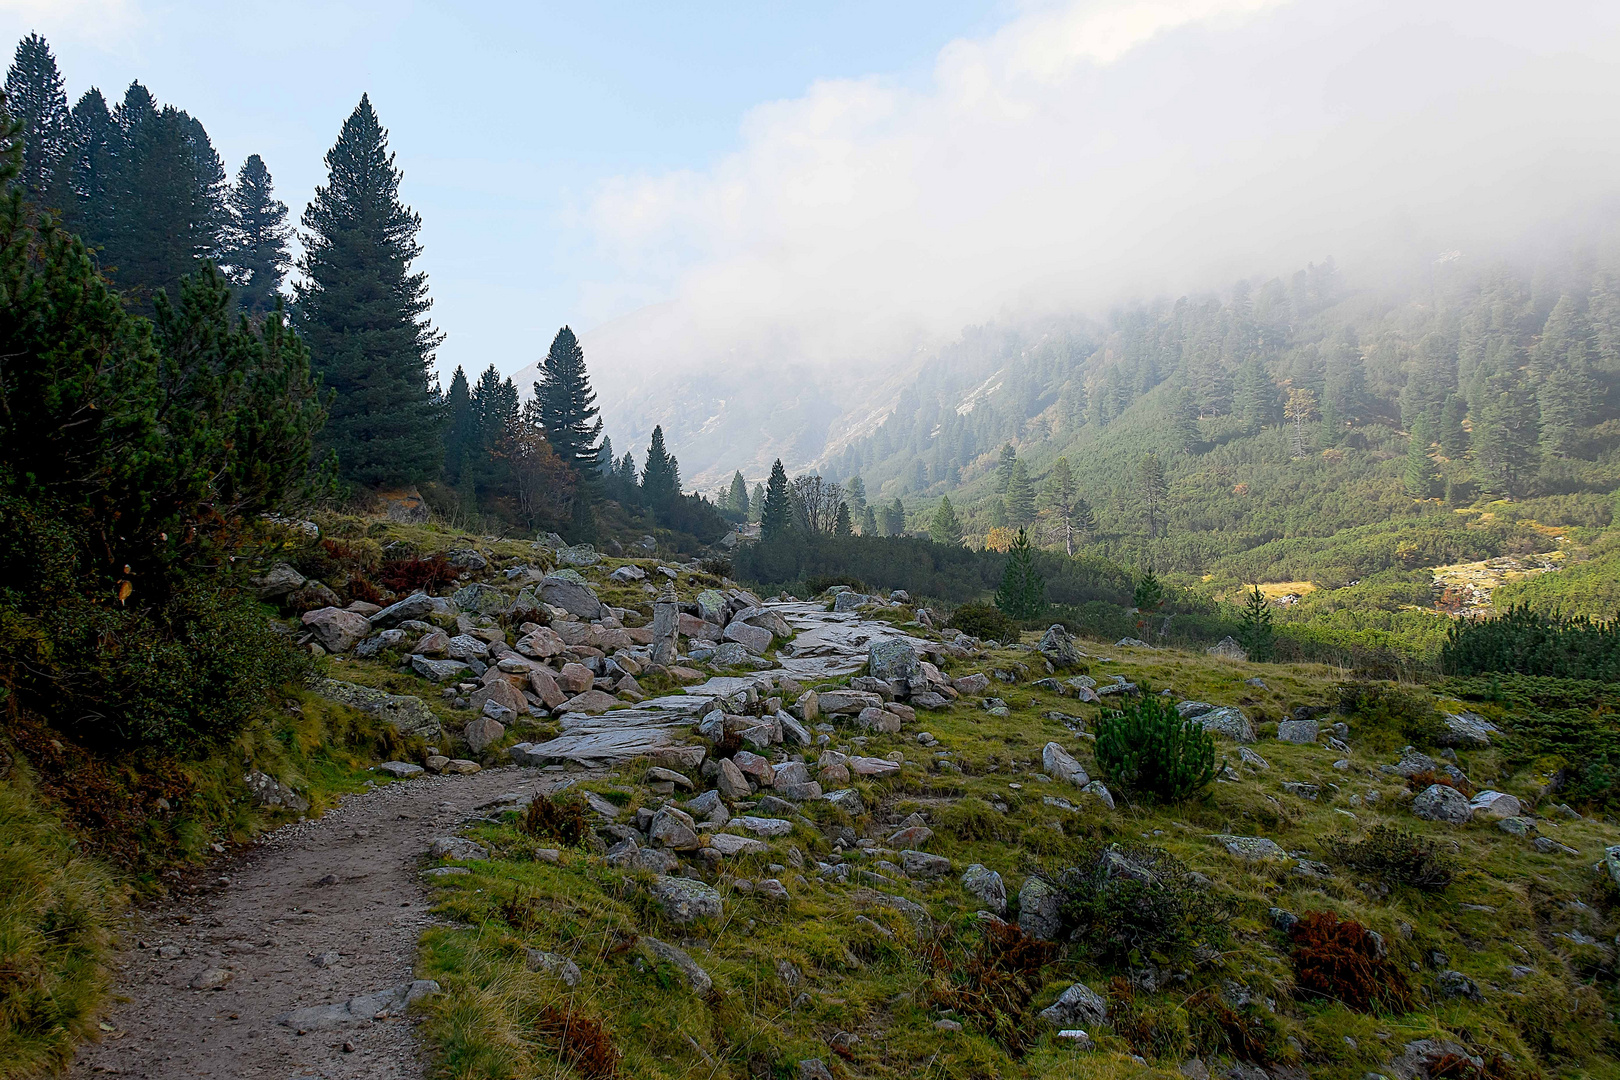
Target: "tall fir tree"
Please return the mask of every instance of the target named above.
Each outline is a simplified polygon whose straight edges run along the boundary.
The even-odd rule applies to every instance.
[[[740,471],[735,471],[727,494],[726,509],[737,518],[744,521],[748,520],[749,510],[749,496],[746,483]]]
[[[1163,464],[1156,454],[1150,452],[1143,455],[1136,470],[1136,489],[1143,511],[1149,540],[1162,535],[1168,494],[1167,478]]]
[[[1006,489],[1006,510],[1010,523],[1021,528],[1026,527],[1034,521],[1035,513],[1035,491],[1028,474],[1027,466],[1022,459],[1015,459],[1012,469],[1012,474]]]
[[[444,472],[446,480],[453,485],[460,484],[464,457],[469,459],[477,438],[477,422],[473,408],[469,383],[463,369],[458,365],[453,375],[445,399],[447,424],[444,439]]]
[[[533,385],[539,421],[549,442],[559,457],[583,477],[595,476],[599,450],[595,444],[603,426],[586,368],[583,350],[571,328],[564,326],[558,331],[541,366],[540,379]],[[589,498],[588,485],[581,483],[580,497]]]
[[[1048,507],[1056,518],[1063,534],[1066,554],[1072,557],[1074,553],[1075,514],[1079,500],[1077,485],[1068,459],[1060,456],[1054,463],[1045,485],[1044,499]]]
[[[1451,393],[1442,407],[1438,438],[1442,453],[1449,459],[1455,460],[1463,458],[1469,447],[1469,436],[1464,424],[1467,414],[1467,402],[1461,393]]]
[[[1403,479],[1403,486],[1407,495],[1415,499],[1426,499],[1434,497],[1439,484],[1439,473],[1430,455],[1431,439],[1428,419],[1420,410],[1412,427],[1408,443],[1407,458]]]
[[[878,536],[880,532],[874,507],[869,504],[864,509],[861,522],[861,536],[866,537]]]
[[[680,496],[680,481],[677,461],[667,450],[661,426],[655,426],[646,456],[641,478],[642,497],[645,504],[655,509],[667,508]]]
[[[1246,431],[1251,434],[1257,433],[1274,420],[1278,396],[1276,386],[1266,372],[1264,366],[1257,357],[1251,357],[1238,368],[1233,399],[1233,413],[1242,420]]]
[[[617,461],[614,455],[614,449],[610,438],[604,436],[599,447],[598,457],[601,475],[605,478],[611,476],[615,470]]]
[[[1536,410],[1534,399],[1519,388],[1499,387],[1482,409],[1472,437],[1472,453],[1483,491],[1501,497],[1516,497],[1522,494],[1525,483],[1532,471],[1537,441]]]
[[[766,493],[764,484],[756,483],[750,498],[750,520],[756,524],[761,522],[763,513]]]
[[[1046,588],[1044,579],[1035,567],[1033,549],[1025,529],[1020,528],[1009,550],[1008,559],[1000,586],[994,598],[995,605],[1010,618],[1022,622],[1036,620],[1046,611]]]
[[[787,477],[781,462],[778,458],[773,464],[762,502],[761,521],[761,539],[769,541],[785,534],[791,528],[792,508]]]
[[[18,43],[13,64],[5,79],[5,112],[21,124],[22,164],[18,179],[25,197],[37,205],[60,210],[67,179],[61,168],[71,142],[70,115],[63,81],[48,43],[38,33],[31,33]]]
[[[894,537],[904,535],[906,527],[904,507],[900,499],[896,497],[888,507],[884,509],[883,514],[882,531],[884,535]]]
[[[1240,617],[1238,639],[1248,654],[1250,661],[1263,662],[1271,660],[1274,650],[1274,631],[1270,604],[1257,586],[1247,595]]]
[[[963,540],[962,526],[947,495],[943,496],[930,522],[929,531],[930,538],[934,543],[951,546],[960,546]]]
[[[1201,440],[1197,422],[1198,416],[1198,408],[1189,389],[1183,385],[1171,402],[1170,432],[1172,441],[1178,450],[1191,453]]]
[[[1590,377],[1592,328],[1573,297],[1563,295],[1549,314],[1536,347],[1531,353],[1530,372],[1537,389],[1540,435],[1543,452],[1550,457],[1570,457],[1574,451],[1579,429],[1585,421],[1596,395],[1596,386]]]
[[[103,249],[107,243],[113,227],[115,186],[122,134],[102,93],[93,87],[83,95],[71,110],[67,153],[58,171],[65,174],[66,192],[59,201],[65,224],[92,248]]]
[[[853,515],[864,517],[867,506],[867,496],[864,482],[860,474],[851,476],[844,487]]]
[[[271,176],[261,157],[253,153],[244,163],[226,200],[228,219],[221,259],[238,291],[242,308],[251,314],[260,315],[274,307],[291,264],[288,248],[290,228],[287,224],[288,207],[274,196]]]
[[[1016,449],[1008,442],[1002,446],[998,454],[997,475],[997,490],[1004,495],[1012,479],[1013,469],[1017,458]]]
[[[849,537],[853,535],[853,528],[851,515],[848,503],[841,500],[838,505],[832,529],[833,535],[837,537]]]
[[[421,249],[417,241],[421,219],[399,200],[400,173],[387,146],[387,136],[367,96],[363,96],[324,159],[330,174],[303,214],[302,280],[295,285],[298,321],[325,382],[337,395],[323,439],[337,452],[341,476],[352,482],[372,486],[415,484],[438,476],[443,461],[442,410],[432,374],[435,350],[443,338],[427,318],[431,305],[425,273],[410,270]]]

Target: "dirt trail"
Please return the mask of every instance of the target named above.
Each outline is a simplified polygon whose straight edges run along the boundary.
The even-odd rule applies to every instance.
[[[505,794],[554,790],[579,777],[505,766],[468,777],[422,777],[353,796],[319,819],[285,826],[242,854],[209,868],[210,889],[134,914],[125,928],[127,950],[117,989],[126,998],[105,1020],[116,1030],[82,1049],[69,1075],[75,1078],[110,1075],[173,1079],[249,1077],[307,1080],[411,1078],[423,1076],[423,1060],[408,1018],[390,1018],[300,1035],[275,1019],[295,1008],[325,1005],[410,982],[419,934],[431,921],[419,863],[432,837],[455,834],[474,808]],[[230,971],[233,975],[221,990],[191,989],[194,978],[207,971]]]

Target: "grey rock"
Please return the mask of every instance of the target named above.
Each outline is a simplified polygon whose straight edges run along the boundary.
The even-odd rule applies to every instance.
[[[1528,838],[1534,835],[1537,830],[1534,820],[1528,817],[1518,816],[1512,816],[1498,820],[1498,827],[1504,832],[1522,838]]]
[[[1113,810],[1116,806],[1114,798],[1108,788],[1099,780],[1094,780],[1084,786],[1083,791],[1095,797],[1105,805],[1109,810]]]
[[[1390,1062],[1390,1071],[1397,1080],[1427,1080],[1430,1069],[1448,1058],[1468,1060],[1476,1069],[1483,1068],[1483,1059],[1471,1054],[1467,1047],[1453,1041],[1426,1038],[1409,1042],[1404,1047],[1401,1055]]]
[[[467,663],[455,660],[434,660],[422,655],[412,655],[409,661],[412,668],[416,673],[433,682],[440,683],[459,679],[472,670]]]
[[[700,881],[675,877],[661,877],[652,885],[651,894],[667,917],[677,922],[685,923],[704,918],[719,918],[723,912],[723,902],[719,893],[712,887]]]
[[[557,574],[544,578],[540,584],[540,594],[545,603],[564,610],[582,619],[593,620],[601,618],[603,611],[601,602],[587,586],[567,579]]]
[[[442,992],[439,984],[432,980],[415,980],[393,988],[351,998],[344,1002],[296,1009],[277,1018],[276,1024],[302,1031],[328,1031],[351,1024],[366,1023],[378,1018],[399,1015],[411,1004]]]
[[[451,599],[460,611],[475,614],[496,614],[504,610],[507,605],[505,596],[495,587],[482,583],[472,583],[454,593]]]
[[[447,640],[446,655],[449,659],[466,662],[476,659],[481,660],[488,659],[490,652],[489,645],[485,642],[469,635],[458,635]]]
[[[1248,747],[1239,747],[1239,753],[1240,759],[1243,763],[1255,768],[1265,770],[1270,768],[1269,762],[1262,756]]]
[[[626,583],[644,580],[647,574],[642,568],[633,564],[626,564],[617,568],[609,574],[609,580],[619,583]]]
[[[1477,793],[1469,804],[1472,815],[1477,819],[1490,818],[1506,818],[1519,816],[1522,812],[1521,802],[1512,795],[1492,790],[1487,790]]]
[[[803,1059],[798,1062],[798,1080],[834,1080],[833,1076],[821,1059]]]
[[[1043,634],[1037,646],[1039,654],[1056,669],[1060,671],[1080,664],[1082,656],[1072,637],[1061,624],[1053,624]]]
[[[366,659],[374,658],[386,650],[396,650],[403,647],[406,637],[405,631],[396,628],[382,631],[362,641],[355,647],[354,654],[357,658]]]
[[[1048,941],[1056,941],[1061,928],[1061,896],[1052,885],[1037,877],[1031,876],[1024,881],[1019,893],[1019,908],[1018,925],[1026,935]]]
[[[719,772],[716,782],[717,788],[722,795],[733,800],[747,798],[751,793],[751,789],[746,778],[731,759],[719,759]]]
[[[642,936],[639,941],[657,961],[668,963],[677,968],[686,979],[690,988],[699,995],[707,995],[713,988],[712,980],[708,973],[692,959],[690,955],[680,948],[648,936]]]
[[[246,774],[243,779],[248,789],[250,799],[257,806],[288,810],[300,813],[308,811],[311,803],[291,788],[260,771],[255,770]]]
[[[329,606],[306,612],[301,618],[304,625],[312,634],[315,641],[329,653],[338,654],[347,652],[371,632],[371,624],[365,617],[357,613],[333,606]]]
[[[723,636],[725,641],[732,642],[740,645],[754,655],[762,655],[768,651],[773,641],[773,636],[770,630],[734,620],[726,629]]]
[[[223,968],[211,968],[198,973],[190,982],[189,987],[194,990],[220,990],[234,978],[234,972]]]
[[[1090,778],[1082,766],[1056,741],[1045,744],[1042,753],[1042,763],[1044,771],[1055,779],[1069,783],[1079,787],[1084,787],[1090,782]]]
[[[1439,974],[1437,981],[1442,996],[1454,998],[1463,997],[1475,1001],[1483,1000],[1483,996],[1477,984],[1462,972],[1454,970],[1446,970]]]
[[[506,728],[502,723],[487,716],[482,716],[467,724],[464,730],[464,738],[473,753],[480,754],[504,737]]]
[[[916,850],[901,851],[900,864],[908,876],[931,880],[951,873],[952,865],[948,858]]]
[[[1439,784],[1433,784],[1417,795],[1410,805],[1414,815],[1424,820],[1439,821],[1455,824],[1465,824],[1471,820],[1472,812],[1468,798],[1455,788]]]
[[[1279,741],[1302,745],[1315,743],[1319,733],[1317,721],[1311,719],[1304,720],[1285,720],[1279,722],[1276,737]]]
[[[1545,836],[1537,836],[1532,841],[1533,849],[1542,854],[1552,854],[1579,855],[1578,850],[1560,843]]]
[[[1186,700],[1177,703],[1175,707],[1179,715],[1184,719],[1188,719],[1200,716],[1209,712],[1215,708],[1212,704],[1198,701]]]
[[[578,567],[587,567],[595,565],[601,561],[601,557],[589,543],[560,547],[557,551],[558,562],[565,566]]]
[[[1007,907],[1007,895],[1005,885],[999,873],[976,863],[969,866],[961,878],[961,883],[965,891],[976,898],[997,916],[1005,914]]]
[[[1064,991],[1055,1003],[1040,1013],[1042,1019],[1056,1027],[1065,1028],[1081,1024],[1095,1026],[1106,1022],[1108,1015],[1107,1000],[1085,984],[1076,982]]]
[[[489,851],[483,845],[463,837],[438,837],[429,842],[429,855],[434,858],[447,859],[460,862],[489,860]]]
[[[648,830],[649,840],[658,846],[677,851],[695,851],[699,845],[695,822],[687,813],[673,806],[665,806],[655,812]]]
[[[395,761],[387,761],[376,766],[376,770],[399,779],[407,779],[423,775],[425,771],[421,766],[410,763]]]
[[[263,600],[281,599],[300,588],[306,583],[305,577],[286,562],[274,564],[263,576],[252,578],[250,582],[254,587],[259,598]]]
[[[386,629],[396,627],[405,622],[424,620],[436,610],[433,598],[424,593],[418,592],[382,609],[369,617],[369,622],[374,629]]]
[[[1219,842],[1233,856],[1245,861],[1261,861],[1287,858],[1287,852],[1269,838],[1239,836],[1230,834],[1215,834],[1210,838]]]
[[[1248,660],[1248,653],[1234,638],[1227,636],[1216,645],[1206,650],[1207,654],[1222,659],[1244,662]]]
[[[1407,747],[1398,763],[1391,768],[1395,773],[1409,778],[1421,772],[1434,771],[1438,768],[1438,763],[1432,758],[1417,751],[1411,747]]]
[[[922,683],[921,660],[913,646],[905,639],[890,637],[879,637],[871,640],[868,647],[868,676],[890,683],[901,682],[909,685]]]
[[[1206,731],[1231,739],[1240,743],[1253,743],[1256,739],[1256,735],[1252,722],[1240,709],[1233,707],[1212,707],[1200,713],[1192,714]],[[1279,739],[1282,733],[1279,727]]]
[[[862,815],[865,811],[859,792],[852,788],[847,788],[829,792],[823,795],[824,800],[855,817]]]
[[[1458,748],[1485,748],[1491,746],[1491,736],[1498,733],[1498,729],[1482,717],[1472,712],[1456,713],[1443,716],[1443,728],[1435,740],[1439,745]]]

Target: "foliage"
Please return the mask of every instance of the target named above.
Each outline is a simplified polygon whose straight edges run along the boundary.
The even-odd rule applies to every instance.
[[[456,581],[457,572],[440,553],[425,557],[414,555],[392,558],[384,562],[378,576],[379,582],[396,594],[405,595],[420,591],[433,592]]]
[[[1264,662],[1271,660],[1275,646],[1275,635],[1272,623],[1271,604],[1256,585],[1246,597],[1240,620],[1237,639],[1244,647],[1251,661]]]
[[[1449,675],[1476,675],[1487,671],[1539,676],[1620,681],[1620,620],[1594,620],[1584,616],[1569,617],[1539,613],[1522,606],[1513,606],[1502,616],[1461,622],[1453,626],[1440,653],[1440,668]]]
[[[1440,732],[1441,724],[1430,695],[1426,690],[1367,680],[1357,680],[1341,684],[1336,688],[1338,712],[1356,719],[1358,729],[1375,732],[1385,731],[1397,734],[1401,742],[1419,746],[1430,746]]]
[[[1056,958],[1057,945],[1026,936],[1015,924],[998,921],[982,924],[979,940],[971,956],[963,958],[936,941],[925,945],[924,962],[931,978],[924,995],[931,1005],[960,1013],[970,1025],[999,1042],[1013,1054],[1020,1053],[1029,1036],[1024,1015],[1032,998],[1041,989],[1043,969]]]
[[[773,464],[767,485],[761,511],[761,546],[782,537],[791,528],[792,510],[788,492],[788,481],[781,462],[778,458]]]
[[[252,154],[246,159],[226,200],[228,220],[219,262],[228,269],[232,281],[239,291],[240,304],[249,313],[261,315],[274,309],[280,296],[280,289],[291,263],[287,248],[291,230],[286,226],[287,206],[274,197],[271,176],[260,155]]]
[[[972,637],[1003,642],[1017,642],[1019,635],[1018,625],[995,606],[983,603],[967,603],[955,609],[948,620],[950,625]]]
[[[566,847],[577,847],[590,833],[583,799],[572,797],[553,798],[543,794],[536,794],[519,821],[519,830],[532,837],[543,840],[554,840]]]
[[[537,1034],[558,1044],[557,1058],[564,1066],[591,1080],[604,1080],[618,1075],[622,1056],[601,1020],[566,1005],[543,1007],[535,1026]]]
[[[1382,944],[1356,920],[1342,920],[1331,911],[1308,912],[1288,931],[1291,943],[1290,959],[1294,968],[1297,991],[1304,997],[1337,1001],[1359,1012],[1404,1013],[1413,1007],[1406,974],[1386,956]]]
[[[1150,565],[1142,571],[1135,584],[1132,599],[1132,605],[1142,612],[1149,612],[1157,609],[1164,599],[1164,588]]]
[[[1146,693],[1138,700],[1128,703],[1121,712],[1104,712],[1097,722],[1095,751],[1098,767],[1106,778],[1135,793],[1166,803],[1182,801],[1200,796],[1214,779],[1216,768],[1214,738],[1197,720],[1183,720],[1170,700]]]
[[[1456,863],[1438,850],[1435,842],[1397,826],[1381,824],[1374,827],[1363,840],[1353,841],[1345,837],[1331,838],[1326,843],[1332,859],[1360,872],[1373,876],[1391,885],[1408,885],[1424,891],[1439,892],[1447,888],[1459,871]]]
[[[1520,765],[1538,764],[1551,773],[1561,799],[1574,804],[1620,805],[1620,732],[1612,720],[1620,711],[1620,685],[1610,682],[1513,675],[1449,680],[1445,687],[1467,701],[1482,703],[1485,708],[1503,710],[1497,722],[1504,730],[1501,747],[1511,762]]]
[[[1051,877],[1061,893],[1061,909],[1066,926],[1074,926],[1074,938],[1102,960],[1115,963],[1182,960],[1199,946],[1222,943],[1231,912],[1227,902],[1213,893],[1184,863],[1162,848],[1135,842],[1104,844],[1089,843],[1075,865]]]
[[[959,545],[962,541],[962,528],[948,497],[942,498],[930,522],[929,537],[935,543],[945,545]]]
[[[1033,550],[1025,530],[1021,527],[1009,551],[1000,586],[995,595],[995,605],[1009,618],[1022,622],[1035,621],[1043,615],[1047,607],[1046,584],[1035,565]]]

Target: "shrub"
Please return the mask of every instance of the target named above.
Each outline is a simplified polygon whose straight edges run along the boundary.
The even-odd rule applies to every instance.
[[[1209,986],[1193,993],[1186,1001],[1189,1029],[1194,1048],[1205,1056],[1228,1055],[1245,1062],[1266,1063],[1279,1058],[1285,1044],[1286,1033],[1274,1013],[1252,1001],[1240,1007],[1230,1004],[1220,992]]]
[[[1594,620],[1584,616],[1570,617],[1541,614],[1516,604],[1500,617],[1464,621],[1452,624],[1440,654],[1440,666],[1447,675],[1473,675],[1485,672],[1508,672],[1530,675],[1598,680],[1610,682],[1620,681],[1620,620]]]
[[[590,834],[583,801],[577,798],[553,798],[537,793],[518,823],[519,830],[536,839],[552,839],[567,847],[577,847]]]
[[[1187,1012],[1177,1000],[1158,1000],[1138,993],[1129,980],[1116,976],[1110,980],[1108,988],[1108,1021],[1115,1034],[1128,1042],[1135,1053],[1150,1060],[1163,1059],[1179,1060],[1186,1057],[1192,1046]]]
[[[600,1080],[617,1076],[622,1057],[601,1021],[566,1006],[545,1006],[536,1022],[536,1029],[539,1034],[558,1043],[558,1056],[563,1067],[572,1069],[591,1080]]]
[[[1025,1044],[1023,1013],[1042,984],[1041,970],[1056,957],[1057,945],[1026,936],[1014,923],[986,922],[974,953],[965,962],[934,941],[925,946],[924,960],[932,978],[925,996],[937,1007],[956,1010],[975,1028],[997,1040],[1010,1051],[1017,1054]]]
[[[1182,956],[1198,946],[1222,939],[1231,913],[1229,905],[1169,852],[1149,844],[1090,844],[1077,866],[1059,873],[1053,881],[1062,895],[1061,908],[1066,925],[1075,927],[1075,937],[1097,955],[1109,961],[1126,961],[1133,956],[1171,958]]]
[[[1128,703],[1122,712],[1104,713],[1097,724],[1095,753],[1098,766],[1107,778],[1131,790],[1161,802],[1175,802],[1198,796],[1213,780],[1216,769],[1214,739],[1196,720],[1183,720],[1169,700],[1145,693],[1142,699]]]
[[[1342,837],[1330,840],[1327,845],[1332,859],[1353,869],[1379,878],[1389,884],[1407,885],[1426,891],[1443,891],[1453,880],[1457,872],[1456,864],[1438,851],[1434,842],[1397,826],[1377,825],[1364,840],[1352,841]]]
[[[406,595],[419,591],[430,592],[448,585],[456,580],[457,572],[441,554],[425,558],[414,556],[391,559],[383,563],[377,579],[387,588],[400,595]]]
[[[1395,732],[1406,743],[1419,746],[1432,745],[1442,726],[1428,690],[1410,689],[1391,684],[1360,680],[1342,684],[1337,688],[1339,713],[1357,718],[1368,728]]]
[[[1292,963],[1298,991],[1303,997],[1337,1001],[1358,1012],[1407,1012],[1413,1007],[1406,974],[1386,956],[1379,940],[1354,920],[1342,920],[1332,911],[1307,912],[1290,930]]]
[[[1019,635],[1018,625],[994,606],[986,603],[973,602],[959,606],[947,620],[949,624],[964,633],[976,638],[1006,642],[1017,642]]]

